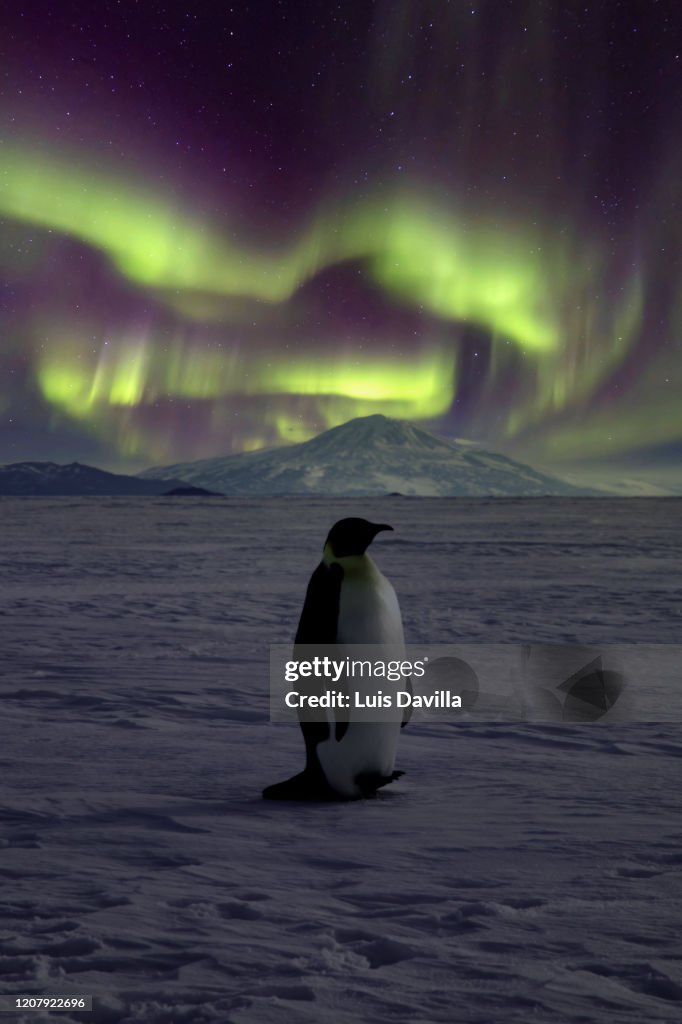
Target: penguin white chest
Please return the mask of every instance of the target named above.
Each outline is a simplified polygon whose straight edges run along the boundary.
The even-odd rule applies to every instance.
[[[359,565],[344,566],[344,579],[341,587],[337,633],[337,644],[392,644],[403,645],[404,640],[400,609],[395,592],[391,584],[380,572],[368,556],[364,556]],[[341,562],[351,562],[350,558]]]

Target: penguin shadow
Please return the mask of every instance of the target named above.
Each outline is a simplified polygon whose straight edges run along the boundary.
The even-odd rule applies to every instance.
[[[402,771],[394,771],[391,776],[379,776],[377,772],[357,775],[354,780],[357,794],[351,796],[339,793],[330,786],[320,769],[311,771],[307,769],[287,780],[268,786],[261,791],[260,800],[269,804],[326,807],[342,805],[364,804],[369,801],[376,803],[405,799],[407,794],[401,789],[395,790],[391,784],[401,779],[406,774]]]
[[[273,799],[263,796],[267,789],[263,793],[249,801],[249,806],[256,804],[263,808],[273,808],[277,806],[284,808],[294,806],[298,807],[331,808],[342,806],[349,806],[364,805],[368,803],[377,805],[385,803],[402,802],[408,798],[408,794],[405,790],[381,789],[356,798],[346,798],[338,795],[326,796],[322,795],[290,797],[283,799]]]
[[[319,765],[313,760],[312,764],[296,775],[282,782],[266,787],[262,792],[262,798],[267,801],[292,803],[350,803],[380,799],[379,793],[383,795],[387,787],[401,778],[405,773],[399,770],[393,771],[391,775],[383,775],[377,772],[367,772],[356,774],[353,780],[356,795],[351,796],[340,793],[331,787]]]

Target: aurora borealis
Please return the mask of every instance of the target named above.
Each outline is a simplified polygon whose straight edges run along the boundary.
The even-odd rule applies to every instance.
[[[467,437],[548,468],[670,461],[682,450],[681,336],[682,17],[672,2],[609,2],[390,0],[332,6],[267,2],[195,10],[123,1],[90,7],[81,3],[6,5],[0,15],[5,75],[0,101],[0,278],[3,284],[0,396],[0,460],[77,458],[121,469],[303,440],[354,416],[377,412],[417,422],[447,437]]]

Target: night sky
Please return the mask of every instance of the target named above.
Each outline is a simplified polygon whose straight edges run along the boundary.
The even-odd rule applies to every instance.
[[[379,412],[410,420],[449,438],[465,437],[546,468],[676,463],[682,450],[682,208],[682,11],[677,1],[364,0],[334,4],[296,0],[201,4],[9,2],[0,10],[0,462],[28,459],[81,460],[121,470],[299,441],[355,416]]]

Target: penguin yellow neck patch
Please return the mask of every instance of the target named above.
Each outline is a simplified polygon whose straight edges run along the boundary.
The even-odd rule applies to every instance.
[[[323,553],[323,564],[328,565],[335,563],[341,565],[346,576],[371,574],[374,569],[374,564],[371,559],[366,553],[361,555],[352,555],[337,557],[334,553],[330,544],[326,544]]]

